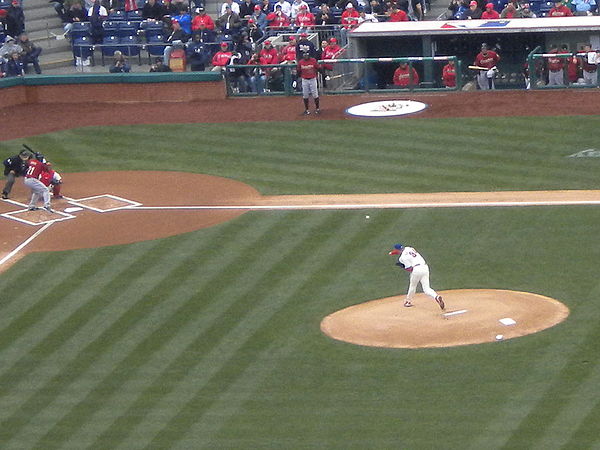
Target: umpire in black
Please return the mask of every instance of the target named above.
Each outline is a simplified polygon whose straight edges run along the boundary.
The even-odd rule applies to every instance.
[[[28,162],[32,155],[28,150],[22,150],[19,154],[9,157],[3,161],[4,167],[4,174],[7,178],[2,194],[2,199],[8,199],[16,178],[25,174],[28,166]]]

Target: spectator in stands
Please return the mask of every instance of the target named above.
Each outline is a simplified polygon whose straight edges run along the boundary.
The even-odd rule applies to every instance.
[[[358,24],[359,13],[351,2],[347,2],[345,9],[341,16],[341,23],[344,28],[348,30],[355,28]]]
[[[245,0],[241,2],[239,15],[241,19],[245,19],[247,20],[254,12],[255,6],[259,6],[255,4],[253,0]]]
[[[163,61],[165,65],[169,65],[170,55],[175,45],[182,45],[188,41],[190,37],[181,27],[178,21],[174,20],[171,20],[170,32],[165,40],[165,43],[170,44],[164,48],[163,57]]]
[[[22,9],[18,0],[13,0],[11,4],[7,10],[5,21],[6,31],[8,35],[15,37],[19,35],[24,32],[25,28],[25,19],[23,9]]]
[[[308,52],[311,58],[317,58],[317,51],[315,46],[308,38],[308,34],[304,32],[301,33],[296,45],[296,55],[302,55]]]
[[[265,15],[265,16],[269,14],[273,9],[271,5],[270,0],[261,0],[263,1],[258,3],[260,4],[257,6],[260,6],[261,10]]]
[[[298,28],[298,31],[308,30],[312,28],[316,24],[315,20],[315,16],[309,11],[308,6],[302,5],[297,15],[295,20],[295,24]]]
[[[105,7],[101,5],[100,0],[95,0],[93,5],[89,8],[88,13],[91,29],[92,43],[97,44],[102,43],[104,33],[102,25],[104,21],[108,15],[108,13]]]
[[[548,75],[548,86],[564,86],[564,59],[559,57],[550,56],[546,59]],[[550,51],[547,53],[556,54],[560,53],[557,45],[553,44]]]
[[[228,49],[228,45],[225,41],[220,44],[220,50],[215,53],[212,59],[212,63],[213,67],[211,71],[220,72],[224,71],[226,67],[229,63],[233,55],[233,53]]]
[[[461,19],[463,15],[469,8],[468,0],[450,0],[448,8],[445,15],[442,18],[443,20],[448,19]]]
[[[288,16],[283,13],[281,5],[277,4],[276,3],[274,12],[270,13],[267,17],[267,26],[273,28],[284,28],[290,26],[290,21]]]
[[[270,80],[274,76],[278,75],[279,69],[277,68],[261,67],[260,70],[251,77],[251,82],[255,91],[260,94],[269,86]],[[258,59],[257,64],[263,66],[261,65],[279,64],[279,56],[276,49],[272,45],[270,41],[266,40],[262,49],[258,53]]]
[[[248,38],[251,43],[255,43],[259,41],[264,36],[264,32],[261,28],[257,26],[256,22],[252,18],[248,20],[247,26],[245,32],[248,36]]]
[[[200,7],[196,9],[196,14],[191,23],[191,28],[192,32],[200,30],[214,31],[215,25],[213,20],[210,15],[206,14],[205,7]]]
[[[72,24],[76,22],[87,22],[89,19],[87,12],[79,1],[74,1],[66,12],[66,21],[64,25],[64,30],[66,34],[70,33],[73,25]],[[65,1],[65,5],[67,4]]]
[[[163,17],[166,16],[172,17],[176,16],[179,12],[176,5],[170,0],[162,0],[163,2]]]
[[[548,16],[549,17],[568,17],[573,15],[572,11],[568,7],[563,4],[562,0],[556,0],[554,3],[554,7],[549,11]]]
[[[320,6],[318,11],[315,16],[315,21],[316,25],[322,26],[331,25],[337,24],[337,19],[331,11],[330,7],[326,3],[320,4]]]
[[[308,4],[303,0],[293,0],[293,1],[291,5],[291,14],[290,19],[292,22],[295,21],[296,17],[300,11],[300,10],[302,6],[306,6],[308,9]]]
[[[598,85],[598,75],[597,71],[598,67],[598,56],[597,52],[592,51],[591,44],[585,44],[580,52],[584,54],[580,56],[580,63],[582,70],[582,76],[585,83],[589,85]]]
[[[419,83],[419,76],[417,72],[414,67],[410,67],[408,63],[402,62],[395,71],[393,77],[393,85],[399,88],[403,88],[418,87]]]
[[[9,57],[5,65],[5,77],[17,77],[22,76],[25,74],[24,70],[24,66],[20,58],[20,54],[14,51]]]
[[[186,34],[191,36],[192,30],[191,24],[192,20],[187,8],[187,7],[183,6],[180,11],[179,14],[173,17],[172,20],[176,20],[178,22],[182,29]]]
[[[240,35],[240,39],[235,43],[234,48],[234,53],[240,54],[239,55],[237,60],[239,64],[247,64],[251,57],[254,52],[253,49],[253,45],[247,32],[242,32]]]
[[[218,25],[224,38],[228,37],[232,38],[238,35],[240,31],[242,25],[241,20],[238,14],[232,11],[231,7],[225,7],[225,14],[221,16],[218,20]]]
[[[145,20],[150,20],[157,21],[162,20],[163,14],[163,6],[156,0],[146,0],[143,6],[142,11],[142,18]]]
[[[492,3],[488,3],[487,2],[485,12],[484,10],[481,16],[481,19],[490,20],[500,19],[500,15],[494,8],[494,4]]]
[[[381,16],[385,15],[386,10],[384,6],[377,0],[371,0],[364,10],[366,14],[371,14],[375,16]]]
[[[273,11],[275,11],[278,4],[281,8],[281,12],[289,18],[291,17],[291,12],[292,6],[290,2],[286,0],[278,0],[273,6],[272,12]]]
[[[221,5],[220,12],[220,17],[226,15],[228,6],[231,11],[239,16],[240,10],[240,5],[236,2],[232,0],[225,0],[225,2]]]
[[[18,37],[17,43],[22,49],[21,56],[21,60],[24,65],[24,70],[26,74],[28,71],[28,65],[32,64],[37,75],[42,73],[39,62],[39,57],[42,51],[42,49],[34,44],[29,38],[27,34],[23,33]]]
[[[359,25],[364,22],[377,22],[379,21],[375,15],[370,13],[365,12],[365,10],[359,12],[359,18],[358,23]]]
[[[246,68],[237,67],[235,68],[229,67],[227,70],[227,75],[234,93],[241,92],[252,92],[250,76]],[[234,51],[229,65],[246,65],[252,55],[251,51],[249,55],[242,55],[241,53]]]
[[[327,41],[323,43],[322,48],[320,59],[325,60],[330,60],[339,58],[343,54],[344,50],[341,46],[339,46],[335,37],[331,37],[327,43]],[[321,68],[323,76],[323,86],[326,87],[329,80],[334,69],[334,63],[322,63]]]
[[[389,22],[399,22],[410,21],[406,12],[398,8],[397,4],[393,3],[390,10],[386,13]]]
[[[190,64],[190,71],[204,71],[207,65],[209,64],[211,51],[209,45],[201,40],[201,34],[195,33],[193,36],[192,41],[186,45],[186,53],[187,59]]]
[[[425,8],[423,4],[423,0],[397,0],[398,8],[406,13],[410,21],[411,20],[424,20],[424,14]]]
[[[512,2],[509,2],[501,12],[500,17],[504,19],[518,18],[521,16],[520,15]]]
[[[6,66],[7,60],[4,58],[0,56],[0,78],[2,78],[6,76]]]
[[[461,19],[461,20],[480,19],[482,14],[482,12],[478,5],[477,1],[473,0],[471,0],[469,4],[469,8],[462,14]]]
[[[108,17],[108,12],[106,8],[101,4],[100,0],[95,0],[92,5],[88,10],[88,15],[91,19],[95,15],[101,19],[102,21]]]
[[[20,45],[18,45],[16,41],[12,36],[7,36],[4,43],[0,48],[0,56],[8,60],[13,53],[21,54],[23,50]]]
[[[248,18],[253,20],[257,27],[261,29],[263,33],[267,26],[267,16],[263,11],[263,10],[260,5],[255,5],[252,15]]]
[[[155,63],[151,66],[149,72],[172,72],[171,68],[163,63],[163,59],[159,57],[155,59]]]
[[[527,3],[522,8],[518,10],[518,17],[521,18],[535,18],[537,17],[535,13],[533,13]]]
[[[130,73],[130,67],[125,57],[122,52],[118,50],[114,52],[113,62],[109,69],[109,73]]]
[[[283,47],[282,47],[279,58],[282,63],[296,63],[296,40],[294,36],[290,36],[288,43]]]
[[[574,11],[574,15],[581,16],[589,15],[593,15],[593,12],[596,10],[597,6],[596,0],[573,0],[572,3],[575,9]]]
[[[442,81],[444,86],[448,88],[452,88],[456,87],[456,69],[454,61],[450,60],[442,69]]]

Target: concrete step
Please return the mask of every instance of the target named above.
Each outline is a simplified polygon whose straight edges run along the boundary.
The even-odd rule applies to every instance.
[[[25,0],[23,3],[23,8],[25,12],[25,13],[30,9],[42,7],[42,6],[47,7],[51,7],[51,2],[50,4],[48,0]]]
[[[30,22],[35,20],[49,18],[58,18],[58,16],[53,8],[48,5],[43,5],[43,6],[26,10],[24,11],[26,22]]]
[[[54,69],[68,67],[73,67],[73,55],[71,51],[62,51],[49,54],[42,52],[39,59],[41,68],[43,72],[49,69]]]
[[[45,30],[48,28],[52,29],[57,28],[62,28],[62,21],[56,15],[45,18],[42,18],[30,21],[25,21],[25,28],[28,34],[29,34],[35,31]]]

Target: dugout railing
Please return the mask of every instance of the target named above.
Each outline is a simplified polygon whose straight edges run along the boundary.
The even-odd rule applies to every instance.
[[[589,53],[595,54],[598,52],[564,52],[558,53],[542,52],[540,47],[536,47],[533,51],[529,53],[527,60],[527,70],[529,77],[528,84],[528,88],[533,89],[558,89],[573,88],[575,89],[597,87],[599,86],[598,70],[596,68],[595,74],[590,81],[578,76],[576,81],[570,80],[568,64],[571,59],[575,58],[581,60],[581,59],[590,57]],[[550,84],[548,61],[551,58],[557,58],[563,60],[563,67],[561,71],[562,84]],[[577,73],[582,74],[581,70]]]
[[[432,57],[370,58],[357,58],[326,60],[319,60],[320,65],[330,65],[332,70],[321,71],[319,75],[319,89],[325,94],[345,94],[389,92],[436,91],[454,91],[462,89],[462,62],[455,56],[437,56]],[[287,95],[298,95],[301,91],[301,81],[296,74],[296,64],[276,64],[274,65],[230,65],[225,67],[223,71],[228,96]],[[402,63],[408,64],[409,81],[407,86],[398,86],[393,84],[393,72]],[[442,69],[450,61],[454,62],[456,73],[456,84],[452,87],[446,87],[442,80]],[[413,78],[413,68],[419,73],[432,73],[434,78],[417,82]]]

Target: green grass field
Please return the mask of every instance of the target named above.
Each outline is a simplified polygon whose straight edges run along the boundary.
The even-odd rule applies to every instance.
[[[599,206],[331,211],[255,211],[218,226],[175,237],[123,246],[27,256],[0,276],[0,449],[273,448],[386,449],[600,448],[600,358],[600,283],[596,277],[600,253],[598,242]],[[570,189],[600,189],[600,159],[565,157],[596,145],[600,116],[551,118],[366,120],[85,128],[0,143],[1,154],[14,155],[22,141],[42,150],[65,175],[68,195],[68,172],[115,170],[173,170],[213,174],[244,181],[266,194],[352,193]],[[568,321],[540,333],[499,343],[440,349],[409,350],[366,348],[334,341],[321,334],[318,325],[324,316],[343,307],[404,292],[408,280],[386,253],[394,242],[406,242],[420,249],[430,264],[434,289],[497,288],[532,292],[556,298],[572,309]]]

